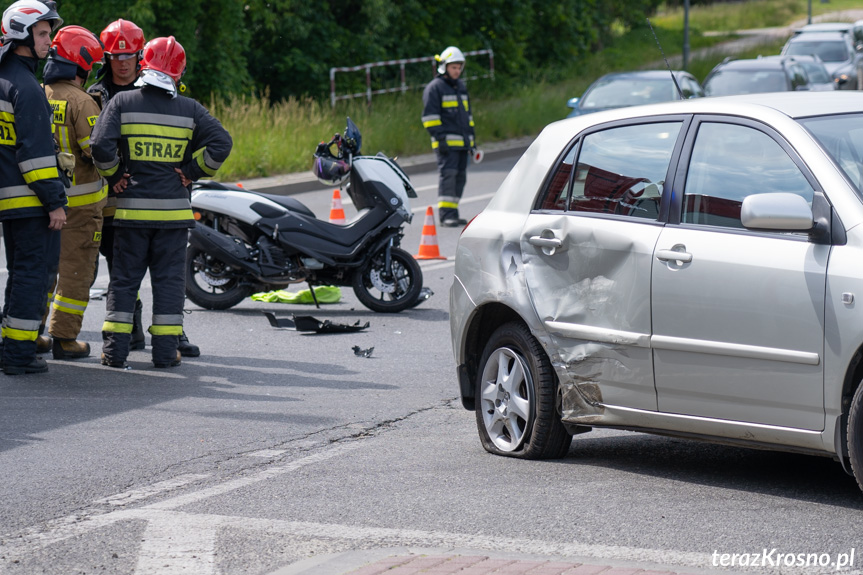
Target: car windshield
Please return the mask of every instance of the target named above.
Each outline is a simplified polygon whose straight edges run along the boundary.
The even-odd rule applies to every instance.
[[[788,82],[784,71],[780,70],[720,70],[712,76],[704,86],[705,93],[710,96],[716,96],[772,92],[789,91]]]
[[[846,43],[839,41],[812,41],[810,42],[793,42],[789,44],[786,53],[788,55],[817,55],[823,62],[841,62],[849,59]]]
[[[798,62],[803,67],[807,74],[811,83],[831,83],[832,79],[822,64],[810,61]]]
[[[580,104],[582,108],[591,109],[623,107],[664,102],[679,99],[670,77],[666,79],[647,80],[643,79],[611,79],[597,84],[586,93]]]
[[[849,114],[808,118],[799,121],[816,139],[825,151],[829,154],[861,196],[863,196],[863,113]]]

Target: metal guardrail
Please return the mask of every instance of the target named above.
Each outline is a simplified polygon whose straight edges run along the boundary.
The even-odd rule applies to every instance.
[[[434,56],[428,57],[400,59],[376,62],[350,67],[336,67],[330,68],[330,94],[331,104],[334,108],[337,101],[356,98],[365,97],[370,105],[373,95],[398,92],[405,92],[416,87],[423,87],[428,83],[410,86],[405,82],[405,65],[426,62],[432,62],[433,71],[436,72],[437,63]],[[365,71],[366,79],[366,91],[342,95],[336,95],[336,73],[358,72]],[[376,89],[372,89],[372,80],[371,73],[373,68],[378,68],[399,65],[401,81],[399,87]],[[483,78],[489,78],[494,79],[494,56],[492,49],[464,52],[466,57],[472,56],[489,55],[489,73],[465,77],[464,80],[471,80]]]

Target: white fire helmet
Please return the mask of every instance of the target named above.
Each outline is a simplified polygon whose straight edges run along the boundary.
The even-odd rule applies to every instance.
[[[437,69],[439,74],[445,74],[447,64],[460,62],[465,63],[465,57],[462,51],[458,48],[454,46],[449,46],[439,55],[435,55],[435,59],[439,64]]]

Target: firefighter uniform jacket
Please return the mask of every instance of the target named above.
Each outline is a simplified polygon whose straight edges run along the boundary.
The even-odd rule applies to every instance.
[[[474,123],[470,108],[468,93],[464,82],[460,80],[453,80],[447,76],[440,75],[426,86],[423,95],[423,106],[422,123],[431,136],[431,144],[433,149],[437,149],[443,141],[448,148],[463,150],[474,148]]]
[[[117,93],[102,112],[91,137],[92,153],[96,166],[112,187],[127,172],[130,176],[127,188],[118,196],[113,226],[120,227],[163,228],[191,228],[196,224],[192,214],[189,190],[182,185],[175,168],[179,168],[191,180],[213,176],[230,153],[232,142],[230,135],[198,102],[183,96],[172,97],[162,89],[146,86],[141,89]]]
[[[0,221],[11,219],[33,217],[45,217],[48,213],[67,204],[65,188],[59,177],[52,135],[52,112],[44,93],[35,76],[36,60],[31,58],[23,58],[13,53],[6,53],[0,65]]]
[[[71,187],[66,191],[69,208],[99,203],[107,196],[107,186],[93,164],[90,147],[90,136],[99,114],[99,108],[95,101],[76,83],[70,80],[60,80],[45,86],[45,92],[53,112],[54,132],[60,151],[70,153],[75,156],[76,162]]]

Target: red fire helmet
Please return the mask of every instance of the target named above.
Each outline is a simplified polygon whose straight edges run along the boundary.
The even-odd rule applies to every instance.
[[[152,70],[164,73],[171,77],[176,84],[184,74],[186,66],[186,60],[185,49],[171,36],[156,38],[147,43],[144,48],[141,64],[142,71]]]
[[[103,59],[103,45],[93,33],[83,27],[75,25],[71,25],[60,29],[53,39],[52,46],[56,51],[57,56],[74,63],[85,71],[90,71],[94,63]]]
[[[105,53],[110,54],[132,54],[141,51],[144,46],[145,40],[143,32],[136,24],[126,20],[118,19],[107,26],[100,34],[100,38],[104,46]]]

